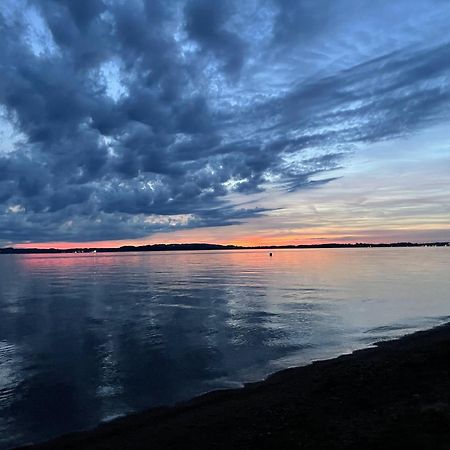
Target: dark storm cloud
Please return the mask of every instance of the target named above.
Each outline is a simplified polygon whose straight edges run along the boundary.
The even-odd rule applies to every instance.
[[[447,119],[450,96],[448,89],[450,81],[450,44],[444,44],[436,47],[419,50],[406,50],[385,55],[337,73],[332,76],[306,81],[295,87],[284,96],[263,105],[261,120],[271,121],[274,116],[280,117],[272,128],[288,132],[300,124],[307,132],[298,140],[284,141],[285,149],[290,144],[313,145],[337,142],[354,142],[375,141],[401,135],[435,121]],[[340,125],[339,129],[317,133],[317,129],[324,128],[331,125]]]
[[[404,135],[448,118],[450,62],[450,45],[424,26],[416,25],[416,32],[424,36],[421,46],[413,45],[400,31],[382,45],[370,35],[370,21],[363,36],[350,11],[343,11],[333,1],[252,1],[247,3],[194,0],[179,2],[101,0],[27,1],[4,1],[0,7],[1,46],[0,51],[0,126],[12,126],[19,137],[0,146],[0,242],[64,240],[78,241],[143,237],[154,232],[182,228],[237,224],[267,211],[259,207],[242,209],[229,203],[227,194],[234,192],[246,195],[263,191],[275,185],[290,191],[317,186],[336,179],[332,171],[345,166],[346,155],[362,144]],[[390,29],[389,12],[379,3],[366,5]],[[440,2],[444,22],[449,9]],[[409,25],[414,31],[415,21],[411,15]],[[346,34],[336,38],[344,24]],[[425,8],[434,2],[418,2]]]
[[[198,43],[201,49],[206,52],[211,52],[214,56],[223,61],[224,70],[232,74],[240,71],[244,62],[246,45],[242,39],[236,34],[226,29],[227,22],[233,13],[233,7],[232,3],[228,1],[218,2],[212,2],[208,0],[191,0],[186,4],[185,15],[186,29],[189,37]]]
[[[331,0],[274,0],[273,2],[277,12],[274,18],[273,31],[273,38],[275,43],[286,45],[299,40],[302,44],[309,43],[310,40],[320,35],[322,31],[333,25],[332,22],[332,16],[333,8],[337,9],[336,1]]]

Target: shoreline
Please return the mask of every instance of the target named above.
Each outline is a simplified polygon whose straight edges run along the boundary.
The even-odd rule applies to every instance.
[[[334,358],[276,372],[263,381],[247,384],[241,388],[213,391],[172,406],[155,408],[116,419],[100,425],[93,430],[71,433],[40,444],[19,448],[26,449],[123,449],[149,448],[154,449],[222,449],[246,448],[283,449],[295,448],[308,449],[426,449],[448,449],[450,440],[450,322],[431,329],[407,335],[395,340],[378,342],[374,346]]]
[[[295,249],[327,249],[380,248],[408,248],[431,247],[450,247],[450,242],[444,241],[434,242],[403,242],[381,243],[334,243],[312,244],[296,244],[274,245],[246,246],[231,244],[224,245],[220,244],[196,243],[172,244],[153,244],[138,246],[104,247],[82,247],[60,248],[22,248],[8,247],[0,248],[0,254],[16,254],[20,255],[25,254],[69,254],[112,253],[143,252],[191,251],[208,251],[245,250],[272,250]]]

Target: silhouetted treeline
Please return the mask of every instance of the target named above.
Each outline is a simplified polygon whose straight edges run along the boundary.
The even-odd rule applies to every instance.
[[[258,249],[302,249],[325,248],[363,248],[396,247],[421,247],[434,246],[441,247],[450,245],[450,242],[417,243],[404,242],[396,243],[350,243],[346,244],[338,243],[313,244],[309,245],[293,245],[271,246],[248,246],[226,245],[199,243],[173,244],[158,244],[139,246],[124,246],[117,248],[84,248],[61,249],[51,248],[47,249],[27,248],[28,249],[8,247],[0,249],[0,254],[29,254],[38,253],[42,254],[63,253],[89,253],[134,252],[161,251],[191,251],[214,250]]]

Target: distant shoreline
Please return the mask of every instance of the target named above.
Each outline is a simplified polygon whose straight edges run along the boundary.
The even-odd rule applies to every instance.
[[[435,242],[421,243],[399,242],[397,243],[356,243],[346,244],[334,243],[303,245],[261,246],[248,246],[226,245],[199,243],[173,244],[157,244],[138,246],[123,246],[115,248],[83,247],[67,249],[49,248],[42,249],[36,248],[16,248],[12,247],[0,248],[0,254],[46,254],[69,253],[100,253],[133,252],[170,251],[194,251],[217,250],[258,250],[297,249],[318,249],[351,248],[391,248],[406,247],[445,247],[450,246],[450,242]]]
[[[450,323],[425,331],[420,331],[395,340],[378,343],[376,348],[368,348],[335,358],[277,372],[264,381],[247,384],[244,388],[215,391],[174,406],[155,408],[106,423],[90,431],[69,434],[36,446],[26,447],[36,449],[138,449],[143,448],[162,449],[235,449],[354,449],[447,449],[450,438],[450,372]]]

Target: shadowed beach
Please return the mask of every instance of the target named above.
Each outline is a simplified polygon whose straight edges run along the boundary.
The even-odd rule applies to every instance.
[[[157,408],[110,422],[90,431],[67,435],[37,446],[27,447],[36,449],[136,449],[140,448],[159,449],[360,449],[448,449],[450,440],[450,323],[439,327],[406,336],[397,340],[379,343],[376,347],[357,351],[352,354],[276,373],[263,382],[248,384],[245,388],[213,392],[173,407]]]

